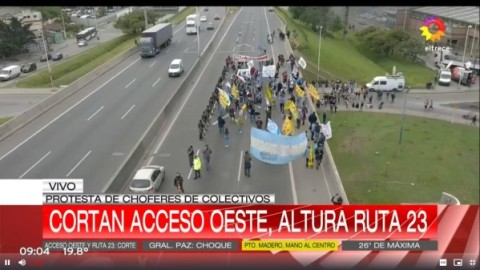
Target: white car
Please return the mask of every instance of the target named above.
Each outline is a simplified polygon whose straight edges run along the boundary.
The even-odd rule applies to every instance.
[[[81,40],[78,42],[78,46],[81,47],[83,47],[88,45],[88,42],[85,40]]]
[[[201,22],[207,22],[207,17],[205,16],[201,16],[200,19]]]
[[[165,177],[165,168],[162,166],[151,165],[149,166],[145,166],[138,170],[135,174],[131,183],[129,187],[130,191],[137,193],[152,193],[158,190]]]
[[[171,63],[168,70],[169,77],[178,76],[180,76],[184,71],[184,67],[182,59],[174,59]]]

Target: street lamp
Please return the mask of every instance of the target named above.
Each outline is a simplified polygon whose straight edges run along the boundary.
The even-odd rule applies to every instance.
[[[403,27],[403,31],[405,31],[407,16],[408,8],[405,8],[404,17]]]
[[[197,28],[197,44],[198,54],[198,58],[200,58],[200,52],[201,54],[200,49],[200,25],[198,25]],[[198,23],[200,19],[200,15],[198,10],[198,6],[196,6],[196,12],[197,18],[196,23]]]
[[[67,39],[67,35],[65,25],[63,13],[63,10],[61,10],[61,16],[63,28],[64,36],[65,41]]]
[[[462,61],[462,66],[465,66],[465,59],[466,49],[468,41],[468,34],[471,27],[471,25],[469,25],[467,29],[465,41],[464,47],[464,51]]]
[[[53,80],[50,66],[49,62],[47,46],[44,36],[44,33],[43,28],[41,32],[42,36],[42,41],[44,45],[45,55],[48,69],[51,83],[52,88],[54,87],[53,82]]]
[[[407,96],[409,92],[409,88],[408,87],[404,90],[407,92],[405,92],[403,108],[403,115],[401,124],[400,133],[399,143],[401,146],[402,142],[403,134],[405,118],[406,114],[406,106]]]
[[[478,23],[476,23],[474,29],[473,37],[472,39],[472,43],[470,55],[471,59],[473,56],[473,50],[475,42],[476,32]]]
[[[317,65],[317,84],[319,80],[320,64],[320,60],[321,46],[322,36],[322,32],[323,26],[320,26],[319,33],[319,44]]]

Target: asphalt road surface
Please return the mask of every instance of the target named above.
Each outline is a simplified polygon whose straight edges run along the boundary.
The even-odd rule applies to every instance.
[[[173,43],[154,58],[142,59],[136,54],[94,81],[85,88],[79,91],[60,104],[0,143],[0,178],[9,179],[22,178],[26,179],[49,178],[83,178],[85,182],[85,192],[90,193],[101,192],[109,180],[157,114],[180,86],[182,78],[169,78],[167,72],[169,63],[176,58],[182,58],[187,72],[198,56],[197,47],[197,36],[187,36],[182,26],[175,29]],[[202,51],[215,32],[203,30],[200,37],[200,46]],[[216,7],[207,12],[212,18],[214,13],[224,16],[224,8]],[[216,27],[221,21],[215,21]]]
[[[337,185],[332,180],[326,181],[327,175],[331,172],[317,171],[305,168],[305,160],[301,159],[290,165],[269,165],[253,159],[250,179],[244,176],[242,155],[250,146],[250,122],[246,121],[242,134],[237,133],[236,127],[230,120],[226,118],[227,126],[231,131],[231,143],[229,147],[225,147],[223,137],[218,131],[218,126],[214,125],[209,128],[205,143],[199,141],[197,123],[202,112],[206,105],[220,75],[227,55],[239,54],[254,56],[259,55],[258,45],[267,46],[267,53],[275,59],[281,53],[288,56],[285,47],[285,43],[276,38],[271,46],[267,42],[267,33],[278,30],[283,24],[273,12],[268,12],[266,8],[250,7],[244,7],[239,12],[232,25],[227,31],[218,45],[215,55],[207,61],[198,81],[193,87],[189,96],[172,122],[165,136],[160,138],[150,158],[146,163],[166,166],[167,175],[166,181],[161,187],[159,193],[174,193],[173,180],[177,171],[181,173],[185,179],[184,186],[186,193],[272,193],[276,195],[276,203],[290,204],[295,203],[330,203],[331,193],[338,189]],[[193,181],[193,173],[189,167],[186,149],[192,144],[196,152],[206,144],[213,150],[209,172],[205,170],[205,164],[202,165],[202,178]],[[278,107],[273,114],[273,118],[279,125],[281,116]],[[261,117],[265,122],[265,104],[262,104]],[[216,121],[217,113],[212,118],[212,122]],[[286,69],[286,65],[280,72]]]

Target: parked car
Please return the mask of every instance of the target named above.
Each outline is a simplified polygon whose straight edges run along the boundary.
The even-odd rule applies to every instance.
[[[35,71],[37,68],[37,67],[36,63],[32,63],[34,62],[22,65],[21,70],[23,73],[27,73]]]
[[[200,19],[201,22],[207,22],[207,17],[205,16],[201,16]]]
[[[52,61],[58,61],[63,59],[63,54],[61,53],[57,53],[52,57]]]
[[[7,81],[20,76],[21,72],[20,67],[17,65],[13,65],[4,68],[1,70],[0,71],[0,81]]]
[[[78,42],[78,46],[81,47],[83,47],[88,45],[88,42],[85,40],[81,40]]]
[[[216,14],[214,17],[214,20],[220,20],[220,16]]]
[[[149,166],[145,166],[138,170],[135,174],[131,183],[129,187],[130,191],[134,192],[143,193],[151,193],[157,191],[165,178],[165,168],[162,166],[151,165]]]
[[[207,30],[214,30],[214,24],[213,23],[209,23],[207,26]]]
[[[45,54],[42,55],[40,59],[40,62],[44,62],[47,61],[47,57],[49,61],[50,60],[52,59],[52,56],[49,52],[49,55],[48,53],[46,57]]]

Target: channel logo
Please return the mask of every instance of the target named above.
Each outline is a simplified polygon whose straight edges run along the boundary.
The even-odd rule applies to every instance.
[[[425,20],[420,28],[418,29],[422,31],[422,32],[421,36],[425,37],[426,41],[433,41],[431,42],[439,41],[445,34],[445,23],[440,18],[436,17],[430,17]],[[430,25],[434,25],[437,27],[437,31],[435,33],[431,33],[429,29]]]
[[[460,267],[464,266],[463,265],[463,260],[461,259],[454,259],[453,262],[453,266]]]
[[[439,266],[447,266],[447,259],[441,258],[439,261]]]

